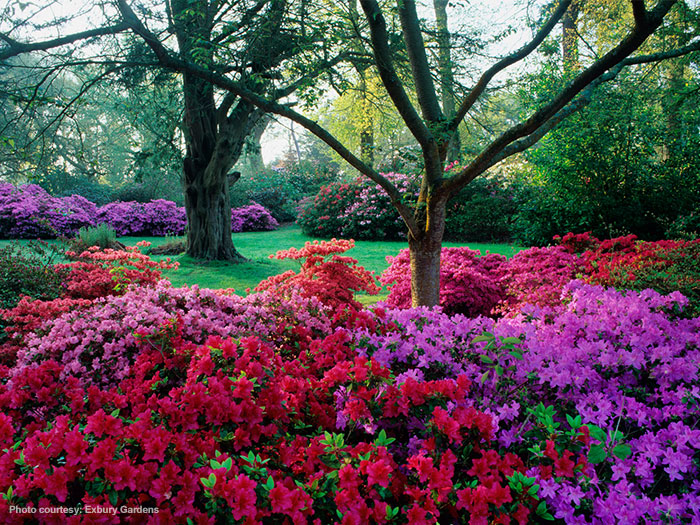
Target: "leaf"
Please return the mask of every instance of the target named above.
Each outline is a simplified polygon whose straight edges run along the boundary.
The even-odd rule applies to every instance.
[[[589,449],[588,459],[589,463],[595,464],[600,463],[605,460],[607,453],[606,455],[605,449],[603,445],[594,445]]]
[[[230,457],[226,459],[221,465],[228,471],[231,469],[232,465],[232,460]]]
[[[472,343],[476,343],[488,341],[492,339],[493,338],[483,335],[479,335],[481,336],[477,336],[471,340]]]
[[[613,449],[611,453],[620,459],[625,459],[631,455],[631,447],[626,444],[617,444]]]
[[[588,424],[589,431],[591,436],[602,443],[607,443],[607,433],[598,426],[592,424]]]
[[[506,337],[501,339],[502,343],[507,345],[514,344],[519,344],[523,342],[518,338],[516,337]]]
[[[494,361],[493,359],[486,355],[481,355],[480,358],[482,363],[492,364]]]

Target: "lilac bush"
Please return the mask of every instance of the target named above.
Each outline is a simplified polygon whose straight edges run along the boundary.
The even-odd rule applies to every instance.
[[[700,384],[700,318],[688,319],[678,315],[688,300],[677,292],[664,296],[652,291],[621,291],[571,281],[565,288],[558,306],[525,306],[520,314],[499,320],[446,315],[439,309],[377,310],[382,329],[359,328],[350,332],[359,353],[391,367],[400,382],[411,376],[418,380],[467,374],[473,382],[472,391],[474,406],[491,414],[500,426],[496,437],[505,449],[540,457],[545,451],[531,448],[532,436],[545,430],[551,437],[588,426],[579,437],[589,448],[589,465],[573,479],[554,476],[551,469],[531,469],[529,474],[537,479],[541,493],[555,517],[569,523],[612,523],[624,514],[629,523],[655,523],[688,521],[700,511],[700,429]],[[558,457],[553,466],[558,469],[564,461]]]

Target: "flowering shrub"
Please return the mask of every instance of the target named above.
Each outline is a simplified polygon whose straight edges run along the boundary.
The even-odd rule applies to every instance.
[[[301,212],[297,220],[305,233],[317,236],[380,240],[398,239],[406,237],[406,227],[399,215],[392,205],[388,196],[380,186],[362,176],[346,183],[335,182],[322,187],[314,199],[303,204]],[[384,174],[404,194],[417,198],[418,188],[415,178],[396,173]]]
[[[447,313],[462,313],[469,316],[488,315],[495,306],[504,299],[505,290],[500,283],[501,269],[506,257],[496,254],[487,254],[482,257],[480,252],[464,247],[442,249],[440,272],[440,305]],[[411,281],[410,258],[408,249],[402,249],[396,257],[386,257],[390,264],[380,277],[381,284],[392,285],[387,300],[387,304],[394,307],[407,308],[411,306]]]
[[[35,185],[14,186],[6,183],[0,183],[0,238],[24,238],[55,237],[61,235],[69,236],[74,234],[80,227],[94,225],[96,206],[85,198],[75,195],[68,197],[52,197],[39,186]]]
[[[267,209],[257,203],[253,202],[250,205],[232,209],[232,232],[257,231],[263,231],[274,230],[278,228],[279,224],[272,216]]]
[[[134,201],[112,202],[98,208],[95,204],[78,195],[66,197],[52,197],[41,187],[34,185],[15,186],[0,182],[0,238],[35,238],[72,237],[81,228],[103,223],[111,226],[119,236],[155,236],[180,235],[184,233],[187,221],[184,207],[179,207],[172,201],[157,199],[144,203]],[[232,210],[232,232],[275,230],[279,225],[268,211],[257,203]]]
[[[380,289],[375,282],[376,278],[373,274],[357,264],[357,259],[339,255],[354,247],[354,240],[331,240],[307,242],[302,249],[291,248],[270,256],[279,259],[304,259],[298,274],[292,270],[269,278],[263,281],[256,287],[256,291],[268,290],[278,294],[287,294],[295,290],[305,297],[316,297],[323,303],[340,310],[346,306],[358,309],[362,306],[352,298],[356,292],[365,292],[369,294],[377,294]]]
[[[96,222],[109,224],[116,231],[118,236],[144,235],[148,236],[183,235],[186,224],[186,215],[183,207],[177,207],[174,202],[160,199],[144,203],[134,201],[120,202],[113,202],[99,208]]]
[[[357,178],[350,182],[334,182],[321,187],[317,195],[312,199],[308,199],[300,201],[300,210],[297,221],[304,233],[311,236],[328,237],[340,237],[344,221],[340,219],[344,212],[355,200],[359,194],[361,179]]]
[[[505,299],[496,309],[502,313],[518,313],[525,304],[544,306],[554,306],[560,303],[560,296],[565,286],[583,270],[583,265],[579,258],[561,246],[540,248],[536,247],[521,251],[503,264],[501,268],[501,282],[505,289]]]
[[[631,289],[642,290],[650,288],[662,293],[681,291],[690,301],[688,309],[692,315],[700,315],[700,241],[666,240],[651,242],[638,241],[634,235],[601,241],[587,233],[581,234],[568,234],[560,239],[562,246],[572,253],[580,253],[584,273],[587,281],[623,289]]]
[[[700,501],[700,485],[696,481],[700,451],[700,431],[696,430],[700,341],[700,319],[680,319],[672,313],[687,302],[678,292],[665,297],[652,291],[624,293],[575,281],[565,288],[566,304],[554,308],[528,307],[521,315],[496,321],[486,318],[469,319],[426,309],[376,311],[384,329],[369,324],[351,333],[360,355],[392,369],[399,381],[465,376],[473,382],[470,396],[478,408],[494,415],[498,425],[496,436],[503,447],[521,457],[552,457],[553,465],[528,469],[527,474],[536,478],[544,498],[555,517],[574,524],[584,517],[591,523],[611,523],[623,508],[633,523],[662,522],[670,518],[691,517]],[[532,449],[530,440],[540,433],[556,435],[566,426],[577,428],[584,424],[588,427],[577,439],[588,446],[588,459],[596,468],[584,477],[562,477],[556,471],[569,472],[578,461],[560,451],[554,454],[548,446]]]
[[[318,321],[313,318],[324,310],[313,300],[304,300],[292,294],[295,306],[290,306],[290,300],[279,299],[268,294],[254,295],[247,298],[194,288],[172,289],[165,280],[153,287],[136,287],[121,296],[107,297],[79,310],[74,309],[42,323],[37,330],[24,334],[24,346],[18,353],[16,370],[31,368],[41,361],[54,360],[63,366],[62,378],[70,375],[79,378],[81,382],[93,383],[107,386],[115,384],[127,374],[139,347],[140,339],[152,333],[154,328],[179,318],[183,324],[182,338],[201,345],[211,334],[223,337],[257,334],[266,336],[274,342],[278,338],[298,343],[317,330],[329,330],[329,324],[322,315]],[[60,315],[60,304],[52,304],[55,313]],[[20,316],[19,310],[9,315]]]
[[[21,370],[0,391],[2,451],[0,458],[0,512],[9,516],[11,507],[44,508],[38,516],[43,523],[61,517],[59,510],[70,508],[81,514],[98,506],[111,522],[118,522],[123,509],[149,509],[156,523],[246,521],[253,522],[290,520],[294,523],[387,523],[393,520],[433,523],[461,515],[475,524],[494,517],[526,523],[531,516],[549,516],[521,459],[495,450],[493,418],[468,405],[469,382],[464,376],[436,381],[393,383],[389,369],[353,354],[343,331],[318,339],[295,359],[286,359],[254,336],[231,341],[212,336],[199,346],[181,340],[183,323],[167,323],[144,339],[146,344],[117,389],[83,388],[72,376],[60,382],[63,366],[50,359],[31,371]],[[578,471],[586,467],[586,460],[563,448],[562,456],[579,460]],[[574,467],[568,467],[565,477],[574,477]]]
[[[343,211],[339,216],[342,222],[340,236],[348,238],[379,240],[406,239],[406,226],[393,206],[386,192],[378,185],[364,178],[358,184],[359,189],[354,200]],[[384,173],[385,177],[390,180],[399,191],[410,198],[417,199],[418,191],[417,179],[403,174],[395,173]]]

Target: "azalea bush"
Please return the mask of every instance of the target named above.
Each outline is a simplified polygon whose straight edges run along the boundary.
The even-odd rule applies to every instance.
[[[37,238],[74,237],[80,229],[105,224],[112,228],[118,236],[155,236],[182,235],[185,231],[187,223],[185,208],[177,206],[174,202],[157,198],[148,202],[126,201],[111,202],[99,207],[81,196],[51,197],[41,186],[32,185],[16,186],[0,183],[0,238]],[[232,232],[273,230],[278,227],[277,222],[264,207],[256,203],[232,210]]]
[[[50,238],[62,235],[71,237],[80,227],[95,225],[96,209],[95,205],[83,197],[75,195],[68,197],[52,197],[44,189],[37,185],[16,186],[6,183],[0,183],[0,238]]]
[[[447,293],[461,298],[469,316],[442,308],[360,307],[351,290],[374,291],[374,278],[345,253],[352,241],[316,242],[275,255],[300,261],[300,270],[267,280],[258,292],[240,298],[228,290],[174,288],[160,276],[160,267],[134,249],[123,253],[88,251],[66,269],[78,284],[51,301],[26,298],[3,316],[12,323],[11,340],[2,345],[0,368],[0,514],[20,523],[90,522],[87,509],[100,507],[102,522],[199,523],[535,523],[554,520],[566,523],[608,524],[623,516],[631,523],[692,523],[700,504],[700,383],[700,318],[688,314],[689,299],[679,292],[622,290],[568,278],[572,272],[586,272],[587,252],[599,250],[600,255],[639,254],[634,238],[605,241],[570,234],[559,245],[507,260],[462,249],[448,253],[454,263]],[[489,303],[454,286],[465,278],[489,282],[494,294]],[[92,275],[110,274],[111,288]],[[38,510],[19,515],[16,508]],[[125,274],[128,263],[137,273]]]
[[[357,310],[362,307],[354,298],[354,293],[363,292],[372,295],[377,294],[380,290],[373,273],[358,265],[358,261],[350,257],[340,255],[354,247],[354,241],[332,239],[331,241],[321,241],[307,242],[302,249],[292,248],[280,251],[269,257],[279,259],[303,260],[299,273],[291,270],[264,280],[256,287],[256,291],[268,290],[277,294],[286,295],[290,293],[298,293],[305,297],[315,297],[325,304],[336,309],[342,309],[348,306]]]
[[[232,232],[257,231],[267,231],[276,229],[280,226],[277,221],[266,208],[254,202],[246,206],[232,209]]]
[[[297,221],[305,233],[317,236],[377,240],[406,239],[406,227],[385,191],[377,184],[364,178],[358,178],[348,182],[336,182],[322,187],[314,199],[302,202],[302,209]],[[402,191],[417,197],[419,191],[414,178],[397,173],[384,173],[383,175]]]
[[[440,269],[440,305],[449,313],[462,313],[469,316],[488,315],[496,305],[505,298],[505,288],[500,284],[501,276],[501,268],[506,258],[497,254],[487,254],[482,257],[480,252],[463,247],[443,248]],[[396,257],[386,257],[390,267],[381,274],[380,281],[387,286],[391,286],[387,304],[394,307],[407,308],[411,306],[411,281],[410,258],[408,249],[402,249]]]
[[[680,291],[689,299],[688,312],[693,315],[700,315],[700,239],[690,240],[666,240],[651,242],[640,241],[633,235],[601,241],[588,232],[583,234],[570,233],[559,239],[561,245],[571,253],[579,253],[583,272],[589,282],[612,286],[621,289],[643,290],[649,288],[664,293]]]

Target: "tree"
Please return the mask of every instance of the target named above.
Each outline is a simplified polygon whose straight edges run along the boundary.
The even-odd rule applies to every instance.
[[[125,0],[98,3],[106,22],[100,27],[43,41],[21,42],[10,34],[27,23],[8,23],[0,36],[5,45],[0,54],[6,65],[11,57],[30,52],[67,48],[55,67],[64,67],[77,61],[71,44],[119,34],[129,30],[131,36],[114,41],[110,48],[102,44],[103,55],[89,61],[113,65],[115,71],[127,68],[162,67],[182,74],[183,126],[185,145],[182,180],[188,221],[187,254],[200,259],[242,260],[242,256],[234,248],[230,233],[230,204],[229,187],[237,178],[230,170],[240,156],[247,137],[265,113],[232,90],[222,90],[210,79],[198,74],[198,69],[205,70],[218,78],[233,81],[255,95],[274,102],[285,97],[340,60],[328,55],[328,48],[320,45],[325,34],[322,23],[313,24],[306,19],[307,2],[288,0],[186,0],[144,1],[132,6]],[[298,55],[304,55],[305,63],[295,74],[289,63]],[[33,3],[6,6],[5,13],[10,14]],[[51,26],[62,28],[66,20],[56,20]],[[174,67],[170,60],[190,67]]]
[[[407,204],[398,189],[386,178],[356,156],[326,130],[291,107],[241,81],[229,78],[216,69],[197,61],[195,55],[188,56],[171,51],[138,18],[123,0],[118,0],[123,22],[149,45],[161,66],[182,72],[186,77],[198,79],[194,85],[215,85],[240,99],[242,103],[289,118],[305,127],[324,141],[353,166],[385,190],[407,226],[412,276],[412,301],[414,305],[434,305],[438,303],[440,258],[448,200],[467,184],[499,162],[530,147],[567,117],[588,103],[595,88],[603,82],[613,79],[625,67],[682,55],[700,49],[700,40],[679,48],[645,55],[634,55],[649,37],[660,28],[676,0],[660,0],[651,8],[642,0],[631,0],[632,22],[625,36],[574,75],[563,87],[537,109],[484,146],[481,151],[453,173],[446,174],[444,170],[448,146],[459,125],[484,94],[495,76],[533,53],[555,29],[572,1],[560,0],[528,43],[486,69],[475,84],[462,95],[453,118],[447,118],[439,104],[430,62],[426,53],[422,28],[414,0],[402,0],[397,4],[401,35],[390,33],[384,13],[377,0],[360,0],[370,31],[372,52],[376,68],[388,95],[421,149],[424,165],[418,202],[414,205]],[[401,38],[410,62],[417,109],[397,73],[390,43]],[[23,47],[9,42],[9,46],[19,51]]]

